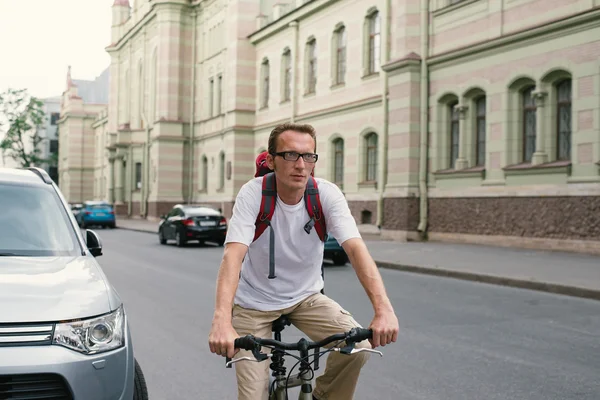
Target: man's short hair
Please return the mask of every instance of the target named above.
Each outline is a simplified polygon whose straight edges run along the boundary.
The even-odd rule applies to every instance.
[[[313,139],[315,143],[315,153],[316,151],[316,132],[313,126],[306,124],[284,123],[275,127],[271,132],[268,141],[268,150],[269,154],[274,155],[276,152],[277,139],[279,135],[286,131],[292,131],[304,133],[309,134]]]

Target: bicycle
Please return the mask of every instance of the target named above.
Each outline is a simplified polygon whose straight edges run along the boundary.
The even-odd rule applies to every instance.
[[[262,362],[271,357],[270,369],[274,372],[270,375],[269,392],[269,400],[288,400],[288,388],[302,386],[297,400],[312,400],[314,371],[319,370],[319,358],[328,352],[335,351],[345,354],[350,355],[365,351],[374,353],[384,357],[381,352],[373,349],[363,348],[355,349],[354,344],[372,338],[372,329],[354,328],[347,332],[333,335],[317,342],[308,341],[304,337],[295,343],[289,343],[281,342],[281,331],[291,323],[287,315],[283,315],[272,323],[272,330],[274,334],[274,339],[264,339],[248,335],[236,339],[234,343],[235,348],[252,351],[254,357],[243,357],[233,360],[226,358],[226,368],[230,368],[235,363],[243,361]],[[286,377],[285,355],[290,356],[298,360]],[[336,341],[338,341],[332,348],[320,352],[321,348]],[[267,354],[261,352],[261,347],[271,348],[272,352]],[[309,350],[314,350],[314,360],[309,363]],[[292,377],[293,370],[300,364],[299,372]],[[286,351],[300,351],[299,357]],[[343,348],[336,347],[343,342],[347,343]]]

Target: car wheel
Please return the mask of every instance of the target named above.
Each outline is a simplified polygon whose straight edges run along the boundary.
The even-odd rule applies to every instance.
[[[348,260],[347,255],[345,254],[336,254],[336,255],[332,257],[332,262],[333,260],[334,265],[339,266],[345,265]]]
[[[179,231],[177,231],[176,236],[176,244],[178,247],[182,247],[185,246],[186,242]]]
[[[137,360],[135,360],[134,386],[134,393],[133,400],[148,400],[148,393],[147,386],[143,372]]]
[[[158,235],[159,236],[159,240],[160,244],[164,244],[163,245],[167,243],[167,240],[164,238],[162,230],[159,230]]]

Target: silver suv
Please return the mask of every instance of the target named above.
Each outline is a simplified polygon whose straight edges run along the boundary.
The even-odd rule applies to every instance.
[[[60,191],[45,171],[36,168],[20,169],[0,168],[0,399],[23,399],[140,400],[148,398],[146,383],[141,369],[134,357],[126,311],[120,298],[110,284],[95,258],[103,254],[99,236],[92,230],[81,231]]]

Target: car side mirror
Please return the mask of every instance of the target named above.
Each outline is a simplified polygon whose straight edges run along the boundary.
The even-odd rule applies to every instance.
[[[165,218],[166,220],[166,215],[162,214],[164,215],[160,215],[160,219],[164,220]]]
[[[86,230],[86,243],[89,250],[91,254],[95,257],[102,256],[102,242],[100,238],[96,232],[92,230]]]

